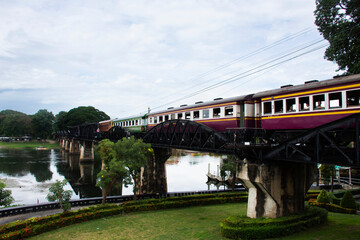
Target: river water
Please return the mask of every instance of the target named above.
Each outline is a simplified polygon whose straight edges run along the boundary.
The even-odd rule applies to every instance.
[[[96,180],[96,175],[100,170],[101,163],[97,161],[90,163],[83,164],[79,162],[79,156],[73,156],[61,150],[45,150],[39,151],[31,149],[0,149],[0,179],[6,182],[6,189],[12,190],[12,195],[15,200],[15,204],[31,204],[47,202],[46,197],[49,187],[57,180],[67,179],[68,183],[64,188],[73,192],[72,199],[101,196],[101,189],[95,186]],[[220,164],[221,156],[201,155],[191,153],[183,154],[170,157],[166,163],[166,168],[168,192],[183,191],[192,191],[224,188],[224,186],[216,186],[212,184],[207,184],[207,175],[209,165],[210,167],[210,172],[214,174],[217,172],[217,166]],[[132,184],[127,188],[123,187],[122,194],[127,195],[132,194]],[[120,195],[121,191],[115,191],[112,195]]]

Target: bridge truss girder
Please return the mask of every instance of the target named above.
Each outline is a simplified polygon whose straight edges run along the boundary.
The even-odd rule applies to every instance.
[[[151,143],[152,147],[185,149],[189,150],[206,152],[223,153],[230,154],[234,152],[230,149],[225,149],[228,139],[224,135],[202,124],[193,121],[185,120],[179,120],[172,120],[161,123],[157,125],[148,131],[143,138],[143,142]]]
[[[355,114],[307,131],[287,141],[286,141],[271,149],[267,149],[261,153],[262,160],[266,160],[271,159],[275,160],[290,161],[311,162],[333,164],[344,166],[360,166],[360,149],[359,138],[360,118],[360,114]]]

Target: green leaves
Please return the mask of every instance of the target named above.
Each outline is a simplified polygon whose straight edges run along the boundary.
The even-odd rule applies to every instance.
[[[48,201],[57,201],[64,212],[65,212],[71,209],[71,204],[70,206],[69,199],[70,201],[72,195],[72,191],[70,190],[65,190],[63,189],[66,184],[67,184],[67,180],[65,178],[63,181],[55,180],[57,181],[53,184],[51,186],[49,189],[49,193],[46,198],[47,198]]]
[[[0,206],[7,206],[11,205],[11,204],[14,200],[12,196],[11,197],[11,192],[12,191],[8,190],[3,189],[6,187],[5,183],[4,183],[0,181]]]
[[[316,0],[316,9],[314,13],[316,18],[315,23],[318,27],[319,30],[325,39],[329,41],[330,45],[326,50],[325,54],[325,58],[330,61],[336,62],[340,66],[338,70],[342,70],[346,71],[346,74],[355,74],[360,73],[360,16],[359,18],[360,8],[359,0]]]

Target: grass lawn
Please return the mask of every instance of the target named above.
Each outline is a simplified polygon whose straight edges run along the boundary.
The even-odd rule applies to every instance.
[[[159,239],[223,239],[220,233],[220,220],[231,215],[242,215],[246,214],[246,203],[236,203],[232,204],[228,204],[177,209],[153,211],[149,212],[133,213],[122,216],[118,216],[96,220],[74,225],[56,230],[31,238],[32,239],[50,239],[54,240],[59,239],[63,240],[70,239]],[[314,239],[318,240],[341,239],[360,239],[360,215],[347,215],[343,214],[329,213],[329,220],[326,225],[316,228],[281,239]]]
[[[27,148],[31,148],[35,149],[36,147],[43,146],[50,149],[56,149],[60,148],[60,146],[58,142],[53,143],[45,142],[32,141],[30,142],[0,142],[0,148],[11,148],[16,149]]]

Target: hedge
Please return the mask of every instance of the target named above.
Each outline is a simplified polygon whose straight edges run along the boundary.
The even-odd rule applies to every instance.
[[[17,239],[21,239],[36,235],[69,225],[82,222],[105,217],[133,212],[154,210],[206,205],[226,203],[247,202],[247,196],[243,194],[241,195],[229,194],[212,194],[208,196],[208,198],[185,196],[187,197],[178,197],[163,199],[154,199],[126,202],[120,205],[114,204],[99,205],[74,211],[37,218],[33,218],[22,221],[17,221],[0,226],[0,239],[5,239],[10,240]]]
[[[275,237],[279,237],[289,235],[301,231],[305,229],[323,224],[327,221],[327,211],[320,208],[312,207],[306,209],[305,213],[298,214],[280,218],[270,219],[261,218],[257,219],[253,219],[246,217],[231,217],[224,219],[220,222],[221,233],[225,237],[233,239],[262,239]]]
[[[331,212],[341,213],[350,214],[356,214],[356,210],[354,209],[344,208],[338,205],[329,203],[322,203],[316,202],[316,199],[313,199],[309,200],[309,205],[312,206],[320,207],[325,209]]]

